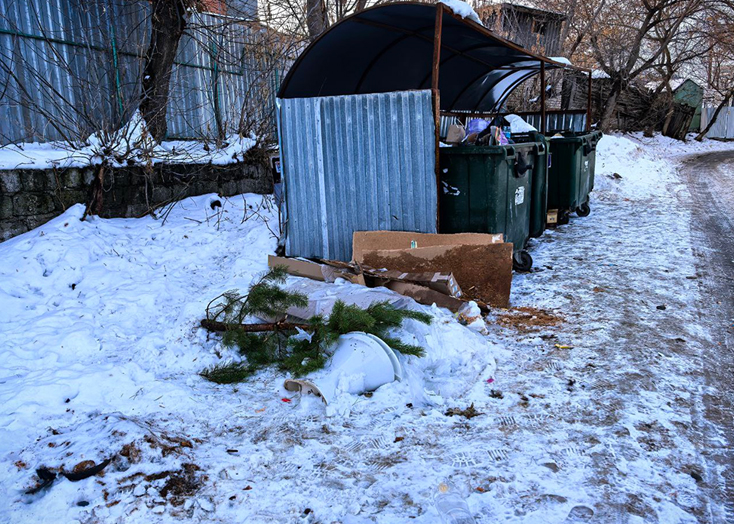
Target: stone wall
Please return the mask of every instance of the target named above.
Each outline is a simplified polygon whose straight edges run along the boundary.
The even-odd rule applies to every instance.
[[[228,196],[244,193],[266,194],[273,192],[273,181],[271,172],[264,162],[251,162],[223,166],[184,164],[178,165],[156,164],[149,173],[144,167],[105,168],[103,206],[100,215],[107,218],[118,217],[139,217],[164,204],[190,196],[212,193]],[[0,171],[0,242],[34,228],[57,216],[76,203],[87,204],[91,185],[99,170],[99,166],[90,166],[83,168],[49,169],[45,170],[23,169]]]

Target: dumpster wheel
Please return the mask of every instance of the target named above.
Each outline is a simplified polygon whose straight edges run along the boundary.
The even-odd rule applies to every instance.
[[[570,212],[567,210],[559,210],[558,214],[557,223],[557,224],[561,225],[565,225],[569,223],[570,219]]]
[[[585,202],[578,207],[576,208],[576,212],[577,216],[582,217],[588,217],[591,211],[590,206],[588,202]]]
[[[513,269],[520,272],[528,272],[532,268],[533,262],[531,255],[525,250],[513,252]]]

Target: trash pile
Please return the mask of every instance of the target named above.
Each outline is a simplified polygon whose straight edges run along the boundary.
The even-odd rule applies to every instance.
[[[338,278],[372,288],[382,287],[411,298],[420,304],[444,307],[455,313],[472,300],[487,311],[488,306],[508,307],[512,275],[512,245],[503,241],[503,235],[471,233],[457,234],[428,234],[393,231],[354,232],[352,262],[321,260],[317,262],[304,259],[269,256],[269,267],[283,266],[289,274],[332,283]]]
[[[459,124],[453,124],[449,126],[445,143],[452,146],[467,145],[505,145],[514,144],[513,135],[518,134],[524,134],[519,137],[522,142],[527,142],[527,132],[537,132],[536,128],[529,124],[518,115],[510,114],[503,117],[498,116],[490,122],[484,119],[477,118],[469,120],[466,126]]]

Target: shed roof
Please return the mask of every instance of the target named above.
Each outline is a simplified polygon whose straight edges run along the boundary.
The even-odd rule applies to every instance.
[[[441,49],[439,73],[440,107],[443,111],[493,111],[498,109],[512,90],[525,80],[539,72],[541,61],[549,68],[562,68],[570,66],[535,54],[496,35],[476,22],[459,17],[443,4],[434,5],[409,2],[377,5],[348,17],[333,26],[308,46],[291,68],[279,91],[279,98],[304,98],[324,96],[363,94],[431,88],[435,29],[438,9],[442,12]]]

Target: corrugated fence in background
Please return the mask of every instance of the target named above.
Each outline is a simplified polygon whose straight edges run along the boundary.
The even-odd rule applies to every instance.
[[[707,138],[734,139],[734,107],[729,106],[722,108],[715,122],[706,135]],[[713,117],[715,112],[716,107],[703,107],[702,114],[701,127],[704,128]]]
[[[143,0],[0,0],[0,143],[76,139],[100,129],[113,130],[129,118],[139,102],[141,73],[150,35],[150,3]],[[246,129],[253,122],[265,121],[275,133],[273,95],[286,64],[277,64],[262,44],[262,33],[240,20],[211,14],[193,13],[189,17],[187,30],[180,43],[172,78],[168,114],[170,138],[213,138]]]
[[[586,121],[586,114],[574,113],[548,113],[546,116],[546,128],[548,132],[553,131],[585,131]],[[541,130],[541,113],[523,116],[526,121],[537,129]]]
[[[325,258],[349,261],[352,254],[352,235],[354,231],[375,230],[393,230],[435,233],[437,225],[437,193],[435,163],[435,126],[433,116],[431,92],[426,90],[363,95],[281,100],[281,141],[286,200],[286,253],[290,256]]]
[[[550,113],[546,115],[547,131],[585,131],[586,119],[586,115],[578,113]],[[441,116],[440,135],[442,139],[446,137],[450,125],[457,123],[460,119],[454,116]],[[536,129],[540,130],[541,114],[524,115],[523,117],[529,124],[533,125]]]

